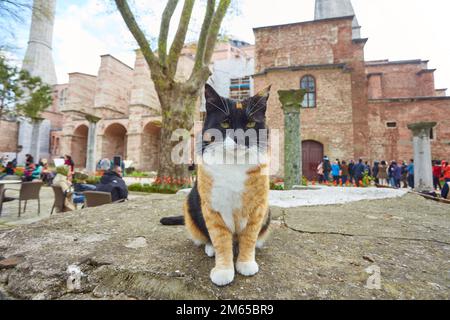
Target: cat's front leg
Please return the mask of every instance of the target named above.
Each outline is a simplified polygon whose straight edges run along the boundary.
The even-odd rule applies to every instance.
[[[235,271],[233,261],[233,236],[231,232],[227,227],[219,213],[207,210],[209,211],[205,216],[205,220],[215,252],[215,267],[211,270],[210,277],[213,283],[219,286],[224,286],[230,284],[234,279]]]
[[[255,214],[251,216],[244,230],[238,235],[239,247],[239,253],[236,264],[236,271],[242,275],[247,276],[252,276],[259,272],[259,267],[255,259],[255,253],[256,245],[261,228],[262,224],[262,218],[261,218],[263,210],[259,208]]]

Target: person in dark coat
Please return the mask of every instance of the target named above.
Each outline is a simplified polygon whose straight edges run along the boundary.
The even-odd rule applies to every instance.
[[[393,175],[395,186],[395,188],[400,188],[401,186],[402,171],[402,167],[400,166],[395,162],[393,164]]]
[[[326,156],[325,155],[323,162],[323,169],[324,179],[325,181],[329,181],[331,169],[331,164],[329,158]]]
[[[363,163],[363,159],[359,159],[359,163],[354,166],[354,178],[358,186],[361,186],[360,183],[362,180],[364,176],[364,172],[366,171],[366,167]]]
[[[376,184],[379,184],[379,177],[378,179],[379,171],[379,163],[378,161],[374,161],[374,165],[372,169],[372,174]]]
[[[354,169],[355,165],[354,160],[350,160],[348,167],[349,175],[350,184],[351,183],[355,182],[354,181]]]
[[[366,171],[368,175],[371,176],[372,176],[372,170],[370,165],[368,161],[366,161],[365,164],[365,173]]]
[[[128,197],[128,190],[127,186],[125,182],[122,178],[122,168],[119,166],[114,166],[113,170],[109,170],[105,172],[101,179],[99,184],[96,185],[96,191],[107,192],[111,193],[112,197],[112,201],[115,202],[121,200],[126,200]]]

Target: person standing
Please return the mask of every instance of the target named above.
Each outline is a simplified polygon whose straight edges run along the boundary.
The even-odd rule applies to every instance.
[[[408,167],[406,163],[406,161],[403,161],[401,168],[401,181],[403,185],[402,188],[408,188],[408,178],[409,174],[408,171]]]
[[[359,188],[360,187],[362,186],[361,183],[364,176],[364,173],[366,169],[365,165],[363,164],[363,160],[361,159],[359,159],[359,161],[354,168],[354,176],[355,182]]]
[[[345,185],[346,185],[348,181],[349,171],[349,167],[346,162],[347,161],[342,161],[341,168],[341,174],[342,184]]]
[[[441,194],[442,198],[450,200],[450,167],[448,162],[446,161],[444,162],[443,160],[442,171],[444,179],[444,185],[442,189]]]
[[[434,189],[437,190],[442,190],[442,188],[440,184],[440,179],[442,175],[442,169],[440,165],[439,161],[433,161],[433,169],[432,167],[433,175],[433,181]]]
[[[333,179],[334,182],[338,184],[340,179],[340,167],[338,162],[336,161],[332,164],[331,168]]]
[[[372,169],[372,173],[373,177],[375,180],[375,184],[379,184],[379,177],[378,179],[379,171],[379,163],[378,161],[374,161],[374,165]]]
[[[324,175],[323,166],[323,162],[322,162],[318,165],[317,169],[317,171],[318,179],[319,183],[323,183],[324,181]]]
[[[385,160],[381,161],[381,165],[380,165],[377,177],[380,185],[384,186],[388,185],[388,181],[387,164]]]
[[[415,185],[414,176],[414,161],[415,160],[411,159],[409,164],[407,168],[408,174],[408,184],[411,189],[414,189]]]
[[[448,162],[444,162],[444,165],[442,170],[443,172],[444,181],[447,183],[450,182],[450,167]]]
[[[324,158],[323,164],[324,180],[325,181],[329,181],[331,169],[331,164],[329,159],[326,155]]]
[[[372,176],[372,172],[371,167],[368,161],[366,161],[365,164],[365,172],[369,175],[367,176]]]
[[[393,167],[393,175],[395,186],[396,189],[401,188],[401,183],[402,171],[401,166],[394,162]]]
[[[355,165],[354,160],[350,160],[348,167],[350,183],[354,183],[354,169]]]

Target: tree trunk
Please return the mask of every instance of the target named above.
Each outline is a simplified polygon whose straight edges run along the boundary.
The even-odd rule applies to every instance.
[[[195,107],[199,96],[192,94],[187,94],[179,90],[173,89],[170,91],[166,91],[160,94],[160,98],[162,113],[162,121],[161,138],[159,158],[159,164],[158,177],[163,178],[165,177],[184,181],[190,177],[189,167],[190,163],[186,163],[178,164],[173,162],[172,155],[174,148],[180,145],[180,140],[172,141],[173,133],[180,129],[183,129],[190,133],[194,124]],[[187,150],[190,156],[191,146]],[[191,135],[187,134],[188,138]],[[163,185],[166,182],[162,181]]]

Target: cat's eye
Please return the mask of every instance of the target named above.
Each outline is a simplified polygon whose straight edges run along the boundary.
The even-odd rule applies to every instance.
[[[221,127],[225,129],[229,129],[230,128],[230,124],[229,121],[225,121],[221,123]]]
[[[252,121],[253,122],[248,122],[247,124],[247,128],[255,128],[256,124],[256,122]]]

